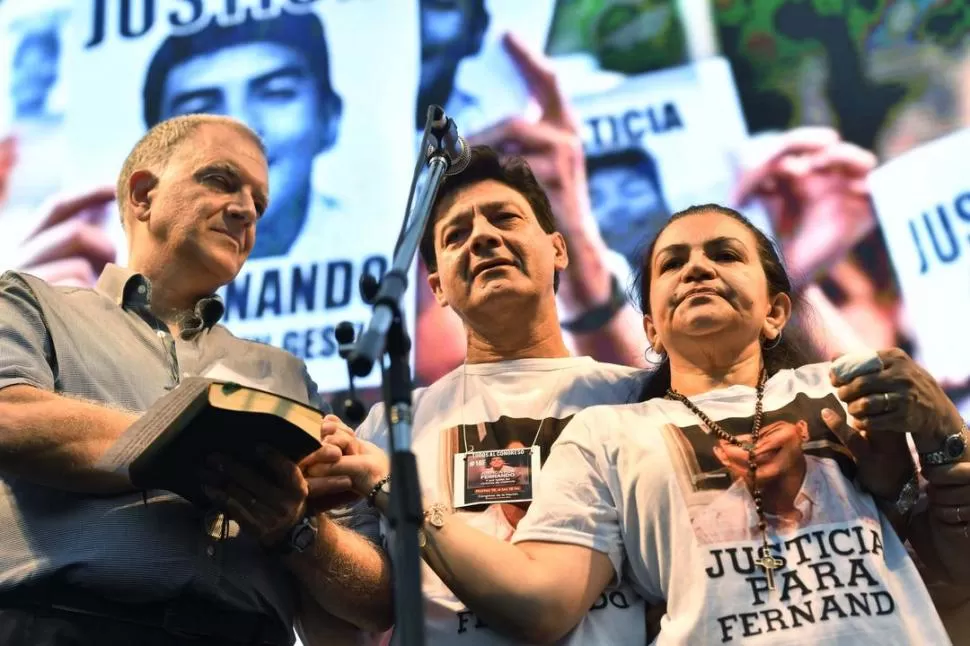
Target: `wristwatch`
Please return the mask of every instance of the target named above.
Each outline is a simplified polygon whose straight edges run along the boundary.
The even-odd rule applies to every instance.
[[[970,436],[966,422],[964,422],[962,429],[957,433],[949,435],[944,439],[940,450],[924,453],[919,453],[920,465],[927,466],[945,465],[959,461],[964,455],[967,449],[968,443],[968,436]]]
[[[611,277],[610,295],[607,302],[591,309],[574,320],[560,322],[562,329],[572,333],[590,333],[600,329],[612,320],[617,313],[628,303],[628,297],[618,277],[614,273]]]
[[[303,517],[286,535],[275,547],[274,551],[281,554],[302,553],[311,547],[315,541],[318,533],[318,529],[314,521],[307,517]]]

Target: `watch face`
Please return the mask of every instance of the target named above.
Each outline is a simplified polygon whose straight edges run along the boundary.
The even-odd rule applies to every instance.
[[[298,530],[293,539],[293,544],[296,549],[302,552],[311,546],[314,540],[316,533],[315,529],[309,525],[304,525]]]
[[[944,447],[944,451],[949,458],[956,458],[962,456],[966,448],[966,441],[961,433],[947,437]]]

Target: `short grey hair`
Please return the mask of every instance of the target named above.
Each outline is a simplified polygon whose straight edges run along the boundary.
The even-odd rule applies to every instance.
[[[265,147],[256,133],[242,122],[233,118],[219,115],[201,114],[188,114],[174,117],[158,123],[147,132],[135,145],[124,162],[117,181],[116,194],[123,225],[125,221],[125,197],[130,176],[138,169],[148,167],[158,170],[165,166],[180,143],[202,125],[217,124],[232,127],[255,143],[265,156]]]

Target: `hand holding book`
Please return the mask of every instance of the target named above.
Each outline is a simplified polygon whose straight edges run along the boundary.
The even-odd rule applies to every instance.
[[[257,454],[265,460],[257,466],[248,465],[223,454],[213,454],[206,459],[206,466],[199,471],[203,492],[215,507],[223,511],[240,525],[242,529],[268,547],[277,546],[307,513],[308,486],[299,468],[294,462],[267,446],[260,445],[256,447]]]
[[[282,475],[259,447],[269,448],[294,466],[321,446],[319,438],[324,413],[283,396],[236,384],[194,377],[184,379],[179,385],[153,405],[116,443],[101,460],[101,468],[127,472],[134,487],[145,490],[160,489],[175,493],[202,508],[211,507],[211,500],[203,493],[201,474],[208,466],[207,461],[215,454],[260,473],[263,479],[276,482]]]

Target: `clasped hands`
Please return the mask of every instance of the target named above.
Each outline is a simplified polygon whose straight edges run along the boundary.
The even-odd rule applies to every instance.
[[[368,497],[380,481],[391,472],[389,459],[382,449],[370,442],[361,439],[335,415],[327,415],[321,426],[321,441],[323,446],[300,463],[300,468],[306,478],[312,507],[321,511],[348,504],[360,498]]]

